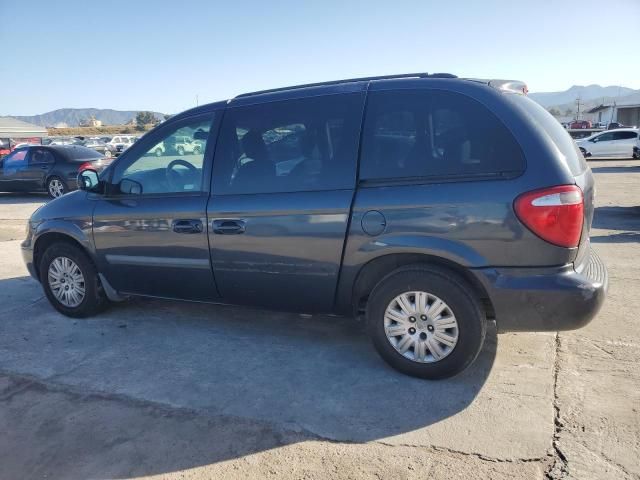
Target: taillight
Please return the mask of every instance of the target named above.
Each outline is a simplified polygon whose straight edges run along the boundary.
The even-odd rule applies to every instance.
[[[575,185],[564,185],[527,192],[516,198],[514,205],[515,211],[518,217],[530,230],[543,239],[553,244],[563,247],[577,247],[580,240],[584,218],[584,203],[582,190]]]
[[[91,162],[85,162],[80,165],[78,169],[78,173],[79,173],[87,169],[90,169],[94,168]]]

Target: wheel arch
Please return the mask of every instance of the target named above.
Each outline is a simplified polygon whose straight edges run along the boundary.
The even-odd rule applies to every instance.
[[[495,318],[495,312],[489,296],[483,285],[468,269],[457,263],[447,259],[433,255],[418,253],[393,253],[376,257],[362,266],[356,276],[352,286],[352,300],[351,304],[355,315],[361,314],[365,309],[369,294],[378,283],[386,276],[399,268],[411,265],[434,266],[452,273],[467,283],[479,299],[487,318],[491,319]]]
[[[93,253],[90,248],[87,248],[86,241],[80,240],[68,232],[63,232],[55,230],[49,230],[39,235],[34,243],[33,252],[33,264],[35,270],[39,277],[40,269],[40,262],[44,253],[48,247],[55,243],[66,243],[76,247],[85,253],[86,253],[91,262],[97,267]]]

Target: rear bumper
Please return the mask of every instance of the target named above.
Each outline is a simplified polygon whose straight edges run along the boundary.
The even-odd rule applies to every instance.
[[[592,249],[581,266],[568,265],[552,268],[496,268],[478,269],[473,272],[486,290],[492,303],[499,332],[518,331],[557,331],[578,329],[589,323],[599,311],[604,301],[608,285],[608,275],[605,265]]]

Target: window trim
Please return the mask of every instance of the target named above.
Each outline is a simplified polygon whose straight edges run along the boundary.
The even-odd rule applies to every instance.
[[[179,118],[173,118],[164,122],[154,129],[145,134],[128,149],[119,156],[108,168],[108,174],[105,179],[106,185],[102,198],[109,199],[143,199],[180,197],[191,197],[204,195],[208,197],[211,192],[213,154],[217,142],[219,129],[225,108],[218,108]],[[206,142],[206,147],[203,153],[203,169],[201,190],[196,191],[174,192],[143,194],[127,194],[118,192],[113,183],[113,179],[117,166],[130,157],[137,155],[136,160],[140,159],[143,154],[148,152],[151,148],[165,139],[167,131],[174,131],[182,127],[176,125],[182,125],[206,119],[212,119],[209,135]]]
[[[516,135],[503,119],[485,102],[466,93],[455,90],[449,90],[444,88],[418,87],[407,88],[402,86],[371,90],[371,82],[366,91],[366,97],[362,115],[357,163],[356,182],[358,187],[365,188],[384,186],[411,185],[421,185],[443,183],[501,180],[512,180],[523,176],[529,168],[525,151]],[[507,170],[499,172],[493,172],[473,174],[463,174],[402,177],[383,177],[372,179],[361,179],[362,154],[364,142],[365,127],[371,94],[394,93],[399,92],[426,92],[430,93],[437,92],[453,93],[476,102],[489,111],[511,136],[521,153],[524,167],[520,170]],[[428,104],[431,109],[431,98]]]

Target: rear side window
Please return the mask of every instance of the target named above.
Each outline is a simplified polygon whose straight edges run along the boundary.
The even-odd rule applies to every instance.
[[[53,154],[49,151],[44,149],[32,149],[29,162],[32,164],[51,164],[55,163],[55,158]]]
[[[623,132],[613,132],[613,140],[626,140],[633,139],[637,138],[637,134],[634,132],[627,131]]]
[[[580,151],[575,142],[568,133],[562,126],[547,110],[537,103],[529,98],[522,95],[509,94],[505,95],[529,115],[538,126],[542,128],[562,155],[563,159],[573,176],[580,175],[587,167],[586,161]]]
[[[225,113],[220,132],[214,161],[213,190],[214,194],[233,194],[266,193],[344,189],[354,188],[357,151],[363,99],[362,94],[339,94],[326,96],[266,103],[252,106],[229,108]]]
[[[397,179],[412,179],[418,177],[449,177],[516,176],[524,170],[526,165],[521,149],[507,128],[482,104],[466,96],[452,92],[433,90],[402,90],[370,93],[363,135],[360,178],[364,180]]]

